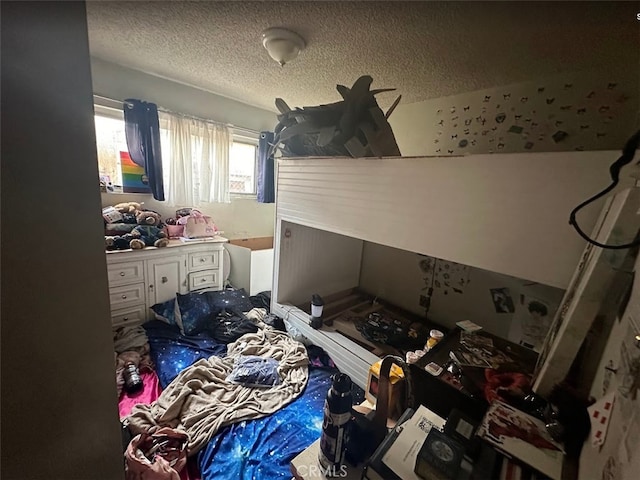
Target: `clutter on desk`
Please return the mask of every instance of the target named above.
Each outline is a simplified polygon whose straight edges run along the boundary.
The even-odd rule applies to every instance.
[[[563,463],[565,454],[563,445],[552,438],[547,430],[543,421],[500,401],[495,401],[490,406],[478,430],[478,436],[508,456],[519,460],[523,462],[554,480],[561,480]]]

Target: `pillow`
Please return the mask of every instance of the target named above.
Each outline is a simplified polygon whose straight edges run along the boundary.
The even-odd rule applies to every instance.
[[[256,356],[245,356],[241,355],[235,362],[233,370],[227,378],[228,382],[239,384],[249,387],[272,387],[280,384],[280,378],[277,370],[279,365],[278,361],[272,358]]]
[[[254,308],[249,296],[244,289],[239,289],[231,290],[214,291],[210,291],[204,292],[208,299],[209,303],[221,309],[226,308],[241,312],[247,312]]]
[[[176,299],[177,298],[173,298],[164,302],[153,305],[151,308],[154,314],[155,318],[171,325],[180,325],[180,313]]]
[[[183,335],[194,335],[204,330],[208,322],[213,320],[219,312],[220,308],[210,303],[206,295],[201,293],[193,292],[183,295],[177,294],[176,304],[179,311],[180,319],[178,325]]]

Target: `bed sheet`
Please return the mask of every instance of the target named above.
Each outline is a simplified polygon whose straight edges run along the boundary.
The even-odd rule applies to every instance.
[[[325,353],[317,347],[308,347],[311,363],[309,367],[309,379],[304,391],[297,399],[271,415],[260,419],[241,422],[224,428],[209,441],[206,447],[198,453],[197,460],[202,480],[235,480],[250,479],[254,480],[291,479],[289,462],[320,436],[323,418],[323,405],[331,383],[331,376],[338,371]],[[151,357],[156,366],[156,372],[163,389],[177,376],[179,372],[201,358],[207,358],[212,355],[226,356],[226,346],[203,334],[192,336],[182,336],[177,328],[160,321],[152,321],[144,325],[151,349]],[[354,404],[364,400],[364,392],[354,385]]]
[[[323,369],[310,366],[308,383],[302,395],[288,405],[269,416],[261,419],[241,422],[225,428],[218,433],[198,455],[202,480],[225,479],[268,479],[291,478],[289,467],[290,461],[320,436],[323,418],[323,406],[331,381],[330,377],[336,370]]]
[[[188,336],[182,335],[177,326],[171,325],[158,320],[154,320],[143,324],[149,341],[151,358],[154,363],[160,384],[163,389],[183,370],[198,360],[204,358],[208,358],[213,355],[220,356],[226,356],[227,346],[210,337],[205,333]]]

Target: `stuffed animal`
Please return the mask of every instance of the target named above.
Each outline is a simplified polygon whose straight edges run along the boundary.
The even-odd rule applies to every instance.
[[[125,250],[131,248],[130,243],[134,237],[130,234],[124,234],[126,235],[105,236],[105,246],[107,251],[118,250]]]
[[[122,214],[131,214],[135,215],[139,211],[142,209],[141,204],[136,202],[125,202],[114,205],[114,208]]]
[[[135,249],[142,249],[148,246],[154,246],[160,248],[165,247],[169,244],[169,240],[166,236],[165,232],[159,227],[161,223],[161,219],[158,213],[151,211],[139,211],[136,216],[138,226],[133,229],[131,233],[134,237],[130,243],[130,248]]]

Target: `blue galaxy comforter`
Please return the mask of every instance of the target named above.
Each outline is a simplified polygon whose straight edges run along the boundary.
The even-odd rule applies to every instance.
[[[261,419],[243,422],[226,427],[216,434],[198,456],[202,480],[240,480],[245,479],[266,480],[292,477],[289,468],[290,461],[320,436],[323,417],[323,404],[331,382],[331,375],[337,372],[329,359],[315,347],[308,350],[311,361],[309,368],[309,380],[303,394],[294,401],[271,415]],[[227,345],[221,344],[204,334],[186,337],[180,334],[177,328],[158,321],[144,324],[151,348],[151,355],[156,367],[158,376],[163,389],[175,378],[179,372],[199,359],[214,355],[225,356]],[[362,391],[356,393],[354,401],[361,401]]]

